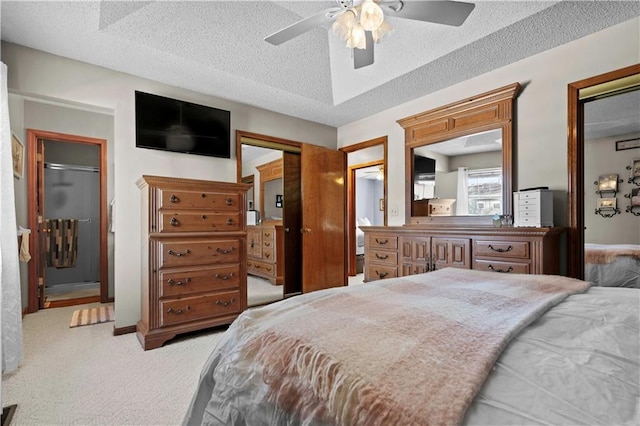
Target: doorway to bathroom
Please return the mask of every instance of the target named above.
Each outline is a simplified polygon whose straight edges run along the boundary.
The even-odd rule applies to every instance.
[[[106,176],[106,140],[34,130],[27,130],[28,146],[28,218],[29,228],[38,232],[31,232],[32,260],[29,264],[28,295],[28,310],[33,313],[39,309],[108,301],[107,233]]]

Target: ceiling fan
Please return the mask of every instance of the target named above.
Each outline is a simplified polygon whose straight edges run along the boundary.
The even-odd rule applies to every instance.
[[[331,23],[333,31],[346,42],[348,47],[354,49],[354,68],[358,69],[373,64],[374,60],[374,51],[373,44],[378,41],[386,34],[392,31],[391,26],[384,20],[384,16],[416,20],[454,26],[460,26],[467,18],[476,5],[472,3],[456,1],[419,1],[397,0],[335,0],[337,5],[305,18],[266,37],[264,40],[274,45],[279,45],[315,28]]]

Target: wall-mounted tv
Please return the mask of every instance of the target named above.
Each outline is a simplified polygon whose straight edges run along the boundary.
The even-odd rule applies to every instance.
[[[231,153],[230,144],[230,112],[223,110],[142,92],[135,90],[135,99],[136,147],[185,153],[224,158],[230,158]]]

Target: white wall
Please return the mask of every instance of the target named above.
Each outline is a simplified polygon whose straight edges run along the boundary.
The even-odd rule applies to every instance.
[[[584,178],[585,192],[584,202],[585,206],[584,222],[585,228],[585,242],[601,244],[640,244],[640,220],[632,214],[625,211],[626,207],[630,205],[631,200],[623,195],[631,193],[631,188],[638,188],[638,186],[628,183],[631,171],[625,168],[632,165],[633,160],[640,160],[640,149],[615,151],[615,141],[638,138],[640,134],[633,134],[616,138],[597,139],[585,141],[585,174]],[[623,183],[618,184],[619,192],[615,195],[620,213],[612,217],[608,218],[595,214],[596,200],[600,196],[596,193],[597,187],[594,183],[600,175],[607,175],[610,174],[618,174]],[[614,193],[605,193],[602,197],[614,197]]]
[[[524,86],[516,102],[514,170],[514,189],[545,185],[554,190],[554,223],[558,226],[568,225],[567,191],[568,187],[567,147],[567,84],[640,62],[640,17],[631,20],[482,75],[355,122],[338,128],[338,146],[342,147],[388,134],[388,210],[397,209],[399,215],[388,215],[389,225],[403,225],[405,216],[404,183],[404,131],[396,120],[454,102],[516,82]]]
[[[116,200],[116,221],[114,267],[116,328],[135,325],[140,317],[140,283],[142,267],[140,260],[141,211],[140,194],[135,182],[143,175],[154,175],[226,181],[236,181],[236,159],[223,159],[135,148],[135,126],[134,91],[138,90],[231,111],[231,131],[238,129],[336,149],[336,129],[331,127],[171,86],[8,43],[2,42],[2,60],[8,67],[8,85],[10,93],[25,94],[61,102],[77,103],[112,110],[114,115],[114,192]]]

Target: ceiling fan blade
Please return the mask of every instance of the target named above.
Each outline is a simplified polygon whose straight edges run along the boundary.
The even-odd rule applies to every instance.
[[[312,15],[274,33],[264,38],[264,40],[274,45],[279,45],[313,29],[321,26],[328,22],[331,16],[331,14],[342,8],[332,8],[326,9],[316,14]]]
[[[354,63],[354,69],[362,68],[370,65],[374,63],[374,45],[372,33],[369,31],[365,31],[366,49],[359,49],[355,48],[353,49]]]
[[[456,1],[424,1],[394,0],[392,1],[382,1],[381,5],[386,6],[384,13],[392,17],[417,20],[447,25],[456,26],[462,25],[475,7],[475,4],[471,3]]]

